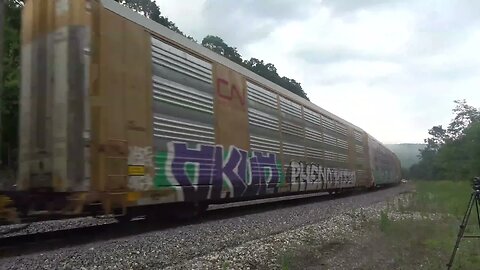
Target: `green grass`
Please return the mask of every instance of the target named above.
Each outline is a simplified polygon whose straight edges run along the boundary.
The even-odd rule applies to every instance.
[[[435,182],[429,181],[417,181],[416,184],[417,193],[411,205],[412,209],[418,211],[432,213],[432,212],[449,214],[459,218],[463,217],[472,191],[470,183],[466,181],[459,182],[445,181],[439,181]]]
[[[382,211],[381,213],[380,220],[380,225],[379,227],[382,232],[386,232],[389,228],[391,223],[386,212]]]
[[[422,265],[422,269],[446,269],[446,264],[450,257],[471,193],[470,183],[445,181],[433,182],[424,182],[420,181],[415,183],[417,192],[413,197],[409,205],[403,208],[401,212],[419,212],[425,215],[437,212],[439,219],[433,220],[426,218],[421,220],[413,219],[394,221],[389,220],[386,213],[382,213],[379,222],[379,227],[389,245],[392,249],[396,262],[402,266],[400,269]],[[480,269],[480,239],[464,239],[460,244],[460,248],[455,259],[453,269]],[[465,234],[480,234],[474,208]]]
[[[387,205],[378,218],[366,219],[362,213],[351,225],[357,235],[354,241],[341,238],[333,239],[325,242],[318,238],[314,231],[308,231],[304,239],[299,239],[301,244],[290,246],[278,258],[277,265],[279,269],[304,269],[310,266],[327,268],[336,265],[336,260],[351,256],[343,261],[345,267],[354,266],[358,269],[445,269],[450,257],[472,190],[469,182],[454,182],[450,181],[428,182],[419,181],[414,183],[416,187],[416,192],[394,200],[387,201]],[[480,269],[480,239],[464,239],[461,243],[452,269]],[[466,234],[480,234],[480,230],[477,225],[476,212],[472,212],[469,225]]]

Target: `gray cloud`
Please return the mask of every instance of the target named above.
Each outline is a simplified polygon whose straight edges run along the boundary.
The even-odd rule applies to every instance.
[[[325,6],[329,8],[338,15],[343,15],[360,10],[366,9],[370,9],[380,7],[390,6],[395,5],[403,1],[399,0],[323,0],[322,3]]]
[[[207,0],[204,5],[202,11],[203,18],[205,18],[204,24],[204,28],[209,29],[209,33],[220,36],[229,44],[238,47],[240,47],[267,37],[272,30],[286,22],[302,18],[308,17],[312,6],[320,1],[316,0],[304,0],[301,4],[297,1],[281,0],[266,0],[262,1],[250,0],[226,1],[220,0]]]
[[[475,60],[471,62],[458,60],[455,55],[459,48],[469,37],[473,30],[480,29],[480,1],[459,0],[455,1],[382,1],[370,0],[366,1],[326,0],[322,3],[336,12],[353,13],[361,9],[369,11],[374,10],[378,12],[398,8],[411,12],[414,16],[415,20],[410,30],[411,36],[405,48],[387,55],[380,53],[362,51],[355,48],[355,44],[348,45],[343,47],[318,47],[310,46],[306,48],[297,48],[292,55],[308,64],[316,65],[320,68],[348,61],[368,61],[373,62],[377,61],[394,62],[402,66],[403,72],[386,76],[365,78],[366,83],[373,85],[403,82],[407,81],[412,82],[435,80],[445,82],[459,80],[473,76],[479,72],[480,64]],[[337,81],[341,83],[348,79],[343,73],[336,76],[328,76],[319,82],[331,85]],[[436,57],[446,58],[434,64],[430,61]],[[352,76],[351,80],[359,79]]]
[[[386,60],[386,57],[369,53],[358,51],[352,49],[342,48],[308,48],[304,49],[300,49],[293,52],[294,56],[303,60],[308,63],[313,64],[323,65],[347,61],[356,60],[375,61],[382,60]]]

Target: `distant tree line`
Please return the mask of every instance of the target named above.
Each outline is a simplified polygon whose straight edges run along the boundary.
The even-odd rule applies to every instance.
[[[466,100],[456,100],[453,112],[456,115],[445,129],[442,125],[435,126],[428,130],[430,137],[425,139],[426,147],[420,151],[420,162],[411,167],[408,174],[410,178],[430,180],[441,180],[445,179],[458,180],[470,179],[474,176],[480,176],[480,110],[467,104]]]
[[[16,160],[18,145],[18,103],[20,84],[20,43],[21,11],[24,4],[24,0],[8,0],[0,2],[5,5],[4,16],[5,28],[0,30],[4,33],[3,59],[3,75],[0,82],[2,91],[0,93],[0,113],[2,121],[0,128],[0,168],[6,166],[10,168],[16,168]],[[208,35],[202,41],[202,45],[227,58],[247,68],[261,76],[306,99],[308,99],[299,82],[289,78],[279,75],[274,65],[255,58],[248,60],[243,60],[237,49],[228,45],[219,37]],[[197,42],[193,37],[185,35],[175,24],[166,17],[161,15],[160,9],[154,0],[114,0],[126,6],[156,22],[186,37],[195,42]]]

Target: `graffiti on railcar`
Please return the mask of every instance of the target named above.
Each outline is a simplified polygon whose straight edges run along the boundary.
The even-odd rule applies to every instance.
[[[199,144],[194,147],[189,147],[185,142],[168,142],[168,152],[158,153],[155,158],[156,171],[155,180],[155,186],[159,187],[174,186],[181,186],[183,192],[184,200],[217,199],[221,197],[222,189],[228,189],[233,197],[252,196],[277,192],[284,180],[281,169],[281,165],[274,153],[250,152],[231,146],[227,149],[220,145]]]
[[[287,171],[287,179],[292,183],[305,183],[305,189],[308,189],[308,185],[311,184],[320,185],[320,189],[325,189],[330,186],[341,187],[346,187],[353,186],[356,182],[356,176],[355,172],[345,169],[324,167],[319,164],[311,163],[308,164],[304,162],[295,161],[291,161],[290,165]]]

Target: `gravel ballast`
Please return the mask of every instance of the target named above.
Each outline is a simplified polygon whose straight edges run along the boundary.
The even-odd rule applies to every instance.
[[[222,257],[222,251],[236,249],[243,250],[242,256],[248,256],[253,247],[259,247],[261,240],[277,235],[292,233],[299,228],[331,220],[332,217],[339,216],[343,212],[371,205],[393,197],[409,189],[406,185],[330,200],[316,201],[265,211],[259,211],[240,216],[230,217],[151,232],[105,241],[93,241],[88,244],[59,249],[40,253],[0,259],[0,269],[166,269],[194,269],[209,269],[207,261],[216,261],[212,266],[216,265],[226,258]],[[264,249],[269,249],[267,244]]]

